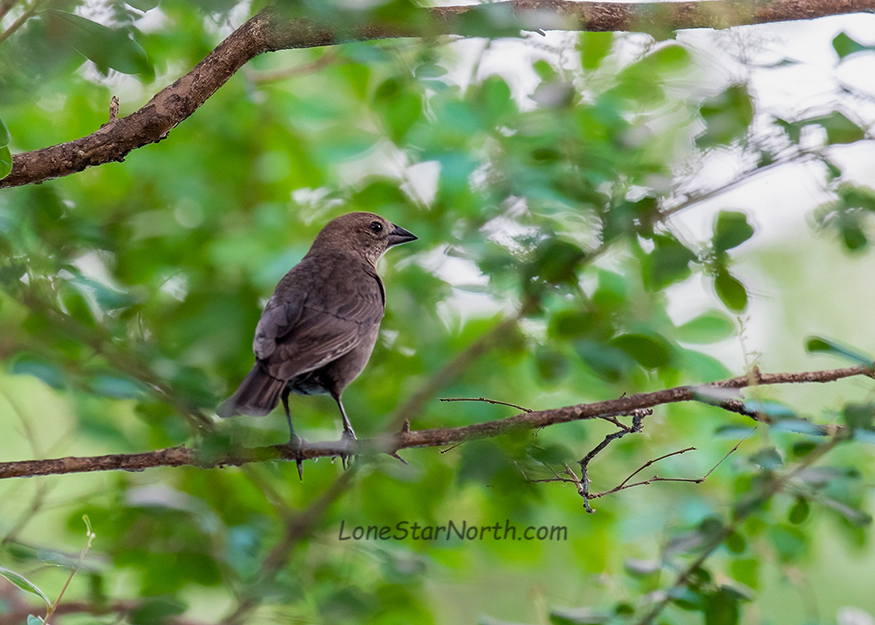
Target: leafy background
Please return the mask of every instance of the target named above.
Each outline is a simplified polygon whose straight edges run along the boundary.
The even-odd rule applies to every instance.
[[[372,362],[344,396],[360,437],[395,429],[408,410],[415,429],[469,424],[515,414],[511,408],[480,403],[438,403],[436,397],[487,397],[533,408],[556,407],[743,374],[756,364],[766,371],[819,369],[847,364],[839,349],[806,353],[806,337],[822,335],[872,354],[869,238],[875,194],[864,182],[871,177],[872,86],[859,78],[874,63],[862,16],[813,23],[675,34],[556,33],[492,39],[384,41],[272,54],[253,61],[165,140],[73,177],[0,192],[0,411],[2,460],[145,451],[182,443],[217,448],[285,442],[282,416],[204,424],[251,366],[251,336],[263,302],[327,220],[350,209],[375,211],[419,235],[419,241],[390,252],[381,264],[390,302]],[[698,449],[655,465],[660,476],[702,477],[742,439],[742,445],[701,484],[653,484],[594,501],[597,514],[587,515],[572,485],[530,482],[576,462],[614,428],[604,422],[573,423],[456,447],[402,451],[408,467],[388,457],[359,465],[348,486],[272,569],[271,553],[287,537],[289,515],[314,505],[343,471],[338,462],[307,463],[304,483],[285,462],[212,470],[181,468],[15,480],[0,485],[0,565],[25,577],[55,600],[87,541],[83,514],[97,535],[60,605],[79,606],[63,622],[401,622],[637,623],[744,498],[820,443],[797,419],[857,426],[859,434],[750,514],[672,599],[660,623],[873,623],[871,384],[850,380],[815,388],[761,388],[749,392],[772,418],[799,418],[770,428],[700,403],[659,408],[640,434],[613,444],[592,466],[593,490],[612,488],[648,460],[692,445]],[[11,152],[31,150],[86,135],[107,121],[110,96],[119,95],[124,116],[190,68],[258,7],[232,1],[34,1],[15,6],[2,25],[31,13],[0,45],[0,169]],[[449,522],[566,526],[568,541],[339,541],[340,526]],[[336,438],[339,422],[330,398],[295,398],[297,427],[312,441]],[[27,595],[5,589],[0,621]],[[398,1],[371,10],[403,19],[411,9]],[[442,372],[451,376],[420,403],[408,404]],[[343,5],[302,3],[300,11],[344,11]]]

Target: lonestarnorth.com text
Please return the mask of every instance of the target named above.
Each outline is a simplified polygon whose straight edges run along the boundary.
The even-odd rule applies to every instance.
[[[356,526],[348,527],[341,520],[338,539],[342,541],[349,540],[427,540],[431,541],[456,539],[463,540],[512,540],[567,541],[567,526],[533,526],[519,527],[510,523],[509,519],[502,524],[498,522],[492,525],[468,524],[465,520],[458,524],[451,520],[445,525],[421,525],[415,522],[401,521],[392,526],[386,525]]]

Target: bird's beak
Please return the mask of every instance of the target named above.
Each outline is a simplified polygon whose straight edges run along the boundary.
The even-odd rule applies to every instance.
[[[393,230],[388,235],[388,247],[390,247],[412,241],[417,240],[418,237],[406,230],[393,224]]]

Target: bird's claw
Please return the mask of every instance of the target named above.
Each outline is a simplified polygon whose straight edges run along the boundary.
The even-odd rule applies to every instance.
[[[352,430],[344,430],[341,437],[341,442],[344,448],[354,446],[357,441],[355,434]],[[344,470],[348,470],[351,458],[353,454],[341,453],[340,456]]]
[[[300,481],[303,482],[303,462],[304,458],[302,452],[303,446],[307,441],[293,434],[290,438],[289,444],[296,453],[295,458]]]
[[[388,455],[398,460],[403,464],[408,466],[408,462],[398,455],[396,451],[391,451],[393,452],[388,452]]]

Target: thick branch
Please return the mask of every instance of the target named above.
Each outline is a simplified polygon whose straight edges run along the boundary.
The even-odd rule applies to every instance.
[[[444,446],[474,439],[494,437],[513,429],[536,429],[567,422],[629,414],[635,411],[665,404],[706,399],[708,403],[722,407],[722,402],[708,399],[708,392],[717,389],[738,389],[751,386],[793,383],[824,383],[855,376],[873,377],[873,370],[860,366],[846,368],[798,373],[752,374],[699,386],[684,386],[648,393],[642,393],[606,401],[524,413],[507,418],[468,426],[411,431],[406,428],[395,434],[359,441],[354,449],[341,442],[305,443],[301,453],[305,459],[337,456],[343,453],[367,454],[382,453],[392,454],[407,448]],[[69,457],[56,459],[17,461],[0,463],[0,479],[111,470],[141,471],[147,468],[163,466],[177,467],[186,465],[211,468],[277,459],[295,460],[298,454],[289,444],[208,454],[183,446],[136,454],[119,454],[91,457]],[[732,412],[738,412],[735,400],[725,400]]]
[[[126,117],[111,121],[92,134],[73,141],[13,156],[13,171],[0,182],[0,188],[30,184],[79,172],[89,167],[122,160],[132,150],[164,139],[172,129],[188,117],[249,60],[267,51],[325,46],[347,42],[403,37],[431,37],[439,35],[481,36],[516,36],[520,30],[625,31],[638,30],[647,32],[696,28],[724,28],[732,26],[817,18],[822,16],[875,11],[875,0],[779,0],[753,3],[748,0],[688,2],[580,2],[564,0],[512,0],[473,6],[424,8],[404,23],[390,24],[375,22],[358,14],[340,15],[329,24],[285,16],[277,10],[263,10],[236,30],[190,72],[157,94],[142,108]]]

